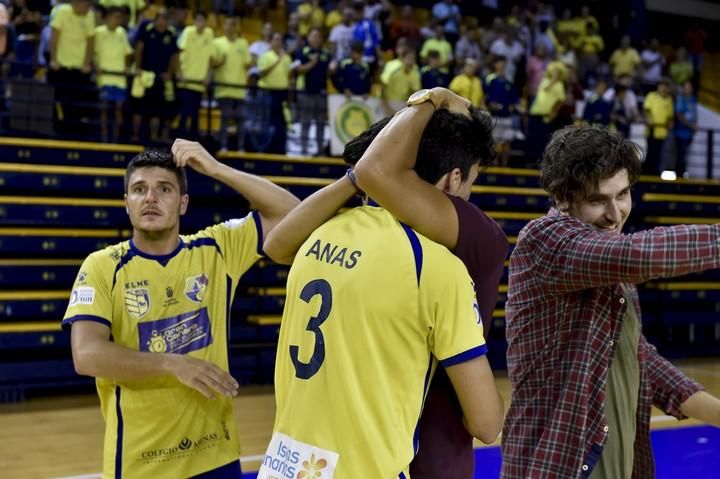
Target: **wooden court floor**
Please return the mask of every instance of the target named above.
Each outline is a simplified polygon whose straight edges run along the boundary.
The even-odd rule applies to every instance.
[[[0,404],[0,477],[16,479],[54,478],[72,476],[92,477],[101,471],[103,424],[96,395],[36,399],[17,404]],[[239,397],[234,400],[236,417],[242,448],[243,471],[256,470],[270,438],[274,416],[274,400],[271,387],[254,387],[245,389]],[[720,396],[720,357],[712,359],[686,360],[675,362],[686,374],[702,383],[710,393]],[[653,419],[653,429],[693,424],[692,420],[679,422],[656,410]],[[498,372],[498,385],[506,404],[509,404],[510,389],[508,380]]]

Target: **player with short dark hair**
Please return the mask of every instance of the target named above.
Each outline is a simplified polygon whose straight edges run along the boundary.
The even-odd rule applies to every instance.
[[[239,279],[262,255],[263,232],[269,231],[298,201],[293,195],[263,179],[231,168],[212,158],[199,144],[177,139],[170,153],[148,151],[139,154],[129,163],[125,177],[125,204],[133,229],[133,238],[95,252],[86,258],[75,281],[62,327],[71,329],[73,361],[78,374],[95,377],[106,427],[104,445],[104,477],[204,477],[240,479],[239,449],[231,398],[237,394],[238,384],[228,372],[229,309]],[[257,209],[242,219],[232,219],[190,235],[179,235],[179,220],[188,208],[187,180],[183,169],[186,165],[235,189]]]

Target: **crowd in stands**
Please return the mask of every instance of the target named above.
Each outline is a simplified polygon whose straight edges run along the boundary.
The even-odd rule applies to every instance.
[[[0,62],[4,79],[32,78],[53,84],[59,108],[57,133],[72,136],[78,127],[63,128],[63,121],[98,117],[87,104],[100,104],[100,135],[103,141],[166,141],[170,134],[199,138],[199,113],[204,99],[220,110],[219,147],[284,153],[287,124],[295,120],[302,124],[300,137],[303,153],[307,153],[311,127],[315,124],[317,152],[324,153],[328,92],[362,96],[379,95],[389,115],[418,88],[448,87],[494,115],[503,164],[509,162],[511,142],[524,139],[528,150],[539,152],[553,131],[577,120],[610,125],[629,136],[631,122],[647,123],[647,173],[659,173],[664,142],[674,136],[677,154],[676,167],[681,176],[685,170],[685,154],[698,124],[696,90],[705,33],[698,29],[688,33],[686,47],[661,46],[655,37],[642,44],[625,34],[613,49],[614,39],[601,37],[602,26],[587,6],[557,12],[550,3],[532,2],[532,7],[515,6],[507,13],[481,17],[465,14],[457,0],[436,1],[427,11],[383,0],[287,1],[287,26],[281,30],[266,22],[255,42],[241,31],[242,19],[278,5],[263,1],[199,0],[186,4],[146,5],[144,0],[76,0],[51,6],[48,0],[0,0]],[[10,87],[5,87],[6,103],[13,101]],[[575,106],[584,101],[584,110]]]

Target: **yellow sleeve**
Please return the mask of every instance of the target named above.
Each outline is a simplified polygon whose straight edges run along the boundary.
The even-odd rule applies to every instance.
[[[237,281],[257,260],[263,257],[262,242],[263,236],[259,213],[254,211],[243,218],[229,220],[217,225],[208,228],[204,231],[216,242],[225,262],[229,273],[233,281]]]
[[[190,30],[190,27],[186,27],[180,35],[177,41],[177,43],[178,49],[183,50],[185,49],[187,42],[187,36]]]
[[[221,61],[224,55],[223,46],[223,36],[218,38],[214,39],[212,44],[213,48],[212,57],[213,62],[217,62]]]
[[[431,48],[430,47],[430,38],[423,43],[420,53],[420,58],[425,58],[428,54]]]
[[[257,65],[259,70],[263,70],[267,68],[274,60],[271,60],[272,51],[268,51],[262,55],[258,58],[258,63]]]
[[[64,8],[58,8],[55,15],[51,21],[51,28],[58,30],[62,30],[67,18],[68,9]]]
[[[426,258],[421,277],[420,294],[421,314],[427,315],[430,326],[429,344],[431,351],[444,367],[450,366],[464,362],[486,353],[487,349],[483,334],[483,327],[471,279],[465,267],[460,260],[446,250],[440,252],[438,247],[431,249],[425,248]]]
[[[482,82],[478,79],[476,79],[477,85],[477,92],[475,101],[473,101],[473,105],[479,105],[483,102],[484,98],[484,93],[483,86]]]
[[[112,326],[112,276],[115,271],[115,265],[107,251],[103,250],[94,253],[87,257],[80,268],[71,292],[68,304],[62,323],[63,327],[67,328],[79,320],[89,320]]]

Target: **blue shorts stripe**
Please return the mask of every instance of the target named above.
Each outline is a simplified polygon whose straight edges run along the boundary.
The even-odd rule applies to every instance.
[[[122,452],[124,427],[122,412],[120,403],[121,397],[121,390],[119,386],[115,389],[116,397],[116,404],[117,426],[116,451],[115,458],[115,479],[122,479],[122,458],[123,450]]]

